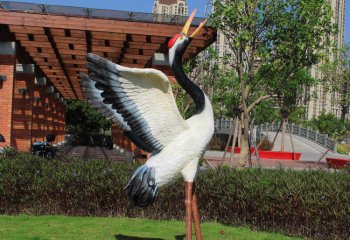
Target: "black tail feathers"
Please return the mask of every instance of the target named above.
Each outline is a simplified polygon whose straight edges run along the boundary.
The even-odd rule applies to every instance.
[[[148,167],[147,165],[143,165],[136,170],[125,189],[127,190],[128,194],[133,200],[137,206],[145,207],[152,203],[155,199],[158,193],[158,189],[155,180],[155,169],[152,167]]]

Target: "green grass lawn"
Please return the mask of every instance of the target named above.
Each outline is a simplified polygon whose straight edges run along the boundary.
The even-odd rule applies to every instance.
[[[20,215],[22,216],[0,216],[0,240],[24,240],[28,239],[33,240],[54,240],[59,239],[70,240],[88,239],[117,240],[169,240],[167,239],[177,240],[184,239],[185,227],[183,222],[175,221],[157,221],[141,219],[115,218],[74,217],[56,216],[41,216],[37,217]],[[247,228],[240,228],[230,227],[216,223],[202,223],[203,238],[206,240],[227,239],[232,240],[273,240],[296,239],[279,234],[252,231]]]

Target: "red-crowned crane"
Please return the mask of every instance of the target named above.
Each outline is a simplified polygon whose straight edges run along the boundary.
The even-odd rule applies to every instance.
[[[129,195],[138,206],[146,206],[153,202],[157,195],[159,188],[170,183],[181,174],[185,180],[186,232],[187,239],[192,239],[192,216],[194,222],[196,238],[202,240],[196,193],[193,185],[197,172],[199,159],[203,153],[214,132],[214,123],[212,106],[208,98],[201,89],[190,80],[184,72],[182,60],[184,52],[193,39],[200,31],[207,21],[205,19],[191,36],[186,35],[196,12],[196,9],[188,19],[181,33],[175,35],[168,43],[170,66],[177,81],[180,85],[194,100],[196,107],[196,113],[190,118],[184,121],[177,108],[169,80],[162,72],[154,69],[141,69],[124,67],[92,54],[87,55],[89,75],[83,75],[83,88],[89,102],[97,108],[107,117],[111,119],[121,127],[126,135],[140,148],[153,154],[146,163],[137,169],[131,178],[126,188]]]

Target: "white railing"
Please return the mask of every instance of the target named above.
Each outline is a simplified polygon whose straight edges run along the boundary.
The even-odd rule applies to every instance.
[[[332,139],[326,134],[322,134],[317,131],[310,128],[296,125],[292,123],[293,124],[287,124],[286,129],[286,133],[289,133],[289,128],[292,134],[300,137],[305,138],[322,146],[334,150],[336,147],[336,140]],[[268,123],[253,127],[255,128],[256,137],[257,141],[261,139],[265,136],[267,132],[274,132],[281,131],[279,122],[272,124]],[[215,123],[215,127],[216,133],[221,134],[229,134],[233,124],[233,119],[221,119],[221,122],[218,118]]]

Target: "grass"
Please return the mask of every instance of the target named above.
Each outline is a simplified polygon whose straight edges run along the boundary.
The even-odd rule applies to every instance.
[[[180,240],[184,239],[185,230],[184,223],[179,221],[157,221],[141,219],[115,218],[77,217],[53,216],[31,216],[22,215],[18,216],[0,216],[0,239],[5,240],[45,240],[72,239],[77,240],[82,239],[86,240],[90,239],[117,240],[166,240],[170,239]],[[202,223],[203,238],[207,240],[219,240],[223,239],[234,240],[273,240],[300,239],[284,236],[283,234],[260,232],[253,231],[248,228],[236,227],[231,227],[216,223]]]

